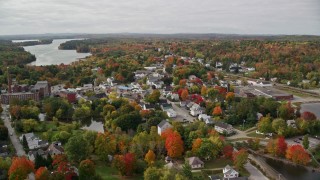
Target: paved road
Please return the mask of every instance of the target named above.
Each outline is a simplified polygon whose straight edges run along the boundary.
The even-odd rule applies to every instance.
[[[9,122],[9,118],[6,111],[6,107],[4,106],[2,106],[4,110],[1,116],[4,121],[5,126],[8,128],[9,134],[13,133],[12,134],[12,136],[10,136],[10,139],[16,151],[16,154],[19,156],[25,156],[26,154],[23,148],[23,147],[18,139],[18,138],[14,130],[11,125],[10,120]]]
[[[260,170],[258,170],[255,166],[254,167],[251,163],[247,162],[244,167],[246,168],[246,169],[250,174],[251,175],[247,178],[250,180],[270,180],[267,177],[262,174]]]

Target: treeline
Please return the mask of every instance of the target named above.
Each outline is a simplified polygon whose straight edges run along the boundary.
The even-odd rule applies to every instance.
[[[50,44],[54,41],[51,39],[42,39],[44,40],[32,41],[16,42],[13,44],[20,46],[31,46],[45,44]]]
[[[86,39],[84,40],[74,40],[68,41],[64,43],[60,44],[59,49],[66,50],[75,50],[79,53],[87,53],[91,52],[91,50],[92,46],[100,44],[100,45],[103,44],[107,43],[108,41],[104,39]]]
[[[0,41],[0,65],[14,65],[25,64],[30,63],[36,60],[36,57],[30,53],[25,51],[24,48],[17,46],[19,45],[14,44],[9,41]]]

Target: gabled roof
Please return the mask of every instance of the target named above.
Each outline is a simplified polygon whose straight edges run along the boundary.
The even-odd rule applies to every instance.
[[[202,162],[198,157],[190,157],[189,159],[188,157],[189,164],[192,165],[204,164],[203,160]]]
[[[162,128],[163,127],[165,126],[163,125],[169,124],[171,127],[171,124],[165,120],[162,120],[158,125],[158,127]]]
[[[221,127],[221,128],[225,129],[232,128],[232,125],[226,123],[220,122],[216,122],[215,126]]]

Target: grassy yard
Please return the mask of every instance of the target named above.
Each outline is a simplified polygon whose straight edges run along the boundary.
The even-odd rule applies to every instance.
[[[101,179],[108,180],[119,180],[118,174],[117,170],[107,165],[103,165],[102,163],[97,163],[96,168],[96,173],[98,174],[103,178]]]
[[[234,164],[232,163],[234,162],[230,159],[222,158],[218,158],[220,159],[216,159],[211,161],[205,161],[205,167],[203,168],[208,169],[224,168],[227,165],[229,164],[230,165]]]
[[[257,134],[256,132],[250,132],[252,133],[247,134],[247,136],[257,138],[265,138],[265,136],[261,134]]]

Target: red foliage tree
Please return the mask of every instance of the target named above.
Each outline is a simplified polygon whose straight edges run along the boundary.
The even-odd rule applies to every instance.
[[[161,136],[165,138],[165,147],[169,156],[174,158],[175,157],[180,157],[182,154],[184,150],[184,147],[183,142],[179,133],[175,131],[171,130],[173,129],[169,129],[165,131]]]
[[[286,158],[294,162],[294,163],[306,165],[310,160],[310,156],[309,155],[304,148],[300,145],[292,145],[291,147],[290,145],[286,152]]]
[[[25,157],[14,157],[11,165],[8,172],[9,178],[10,179],[26,179],[29,173],[34,172],[34,166],[33,162],[29,160]]]
[[[41,167],[36,171],[35,176],[36,180],[47,180],[49,177],[49,172],[46,167]]]
[[[307,111],[306,111],[301,114],[301,118],[308,121],[316,120],[317,118],[315,114],[311,112]]]
[[[135,155],[132,153],[127,153],[124,155],[116,155],[114,156],[113,165],[116,169],[117,168],[121,175],[131,176],[133,173],[133,172],[135,165]]]
[[[68,161],[68,159],[66,155],[62,154],[60,155],[56,155],[54,156],[52,166],[53,164],[54,169],[58,170],[56,171],[58,172],[65,175],[65,179],[70,180],[73,178],[71,177],[77,176],[77,175],[71,165]]]
[[[233,155],[233,150],[234,150],[232,146],[231,145],[227,145],[223,148],[222,152],[224,156],[224,157],[229,158],[231,159]]]
[[[279,137],[276,141],[276,155],[279,156],[285,156],[287,148],[287,144],[284,137]]]

